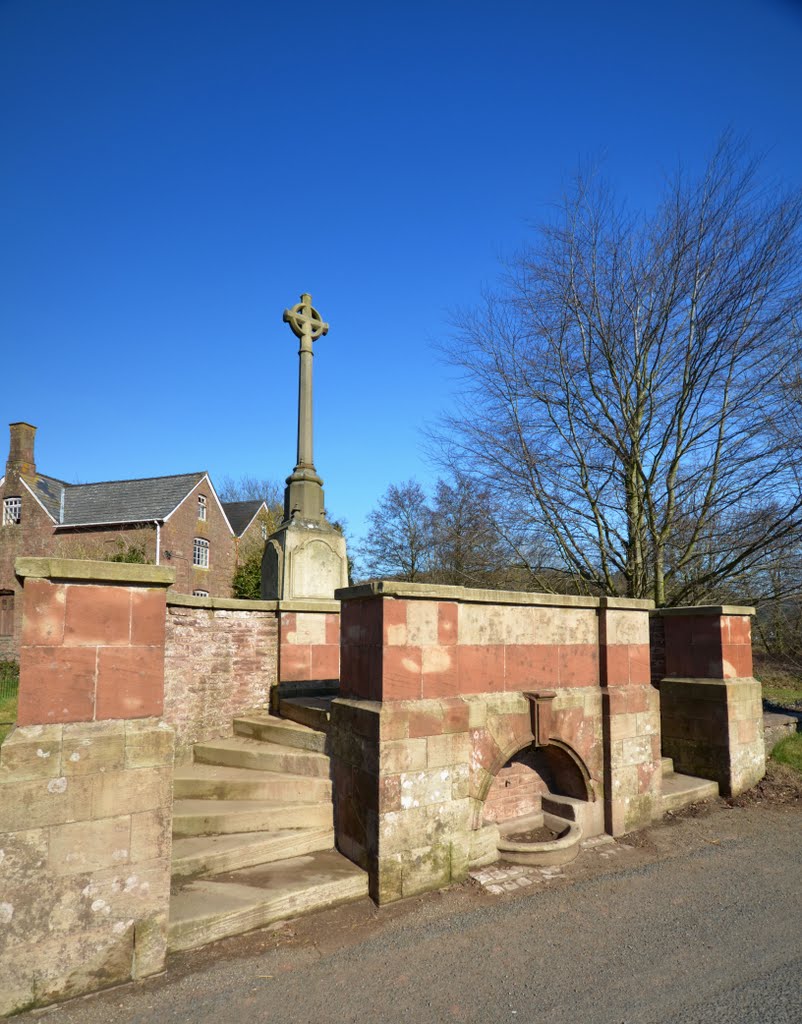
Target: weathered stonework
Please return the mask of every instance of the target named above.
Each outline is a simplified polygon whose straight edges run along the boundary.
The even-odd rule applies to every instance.
[[[17,575],[24,581],[18,724],[0,748],[0,1015],[70,997],[159,971],[164,965],[169,904],[174,733],[158,716],[163,705],[165,591],[174,574],[160,567],[29,558],[16,561]]]
[[[575,800],[586,836],[607,829],[617,834],[648,824],[658,812],[661,782],[658,697],[649,679],[648,602],[594,600],[382,583],[337,592],[342,601],[341,697],[332,705],[331,735],[337,838],[340,849],[370,872],[373,898],[382,903],[463,879],[471,863],[488,863],[494,822],[518,813],[552,784],[556,793]],[[511,778],[524,779],[520,794],[505,796]],[[537,718],[527,694],[536,695]]]
[[[99,721],[17,727],[0,747],[0,1014],[7,1014],[158,972],[165,961],[170,878],[173,735],[171,728],[153,718],[134,721]]]
[[[662,620],[665,639],[664,666],[665,677],[659,682],[663,755],[673,758],[676,771],[715,780],[724,795],[736,795],[756,784],[765,775],[765,754],[761,684],[752,677],[751,622],[752,608],[725,606],[662,609],[657,613]]]
[[[232,718],[246,710],[268,704],[271,690],[278,680],[278,613],[276,603],[169,596],[166,617],[164,718],[176,731],[177,759],[181,761],[190,760],[192,745],[196,742],[225,737],[232,735]]]
[[[340,679],[340,602],[330,601],[281,602],[280,621],[279,679],[282,684],[309,682],[333,682]]]

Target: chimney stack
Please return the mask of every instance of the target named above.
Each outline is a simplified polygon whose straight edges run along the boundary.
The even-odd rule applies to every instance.
[[[24,422],[18,422],[9,424],[10,434],[10,446],[8,459],[6,467],[6,475],[33,475],[36,471],[34,455],[34,444],[36,427]]]

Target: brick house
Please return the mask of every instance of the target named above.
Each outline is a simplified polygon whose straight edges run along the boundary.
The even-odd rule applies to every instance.
[[[25,423],[10,424],[10,446],[5,475],[0,481],[0,658],[15,655],[22,614],[17,597],[20,587],[13,568],[18,556],[55,556],[106,559],[132,548],[138,549],[146,562],[168,565],[176,570],[175,590],[185,593],[225,597],[231,596],[231,582],[241,547],[264,543],[267,508],[262,501],[221,503],[207,472],[198,472],[142,479],[73,484],[37,472],[34,453],[35,426]]]

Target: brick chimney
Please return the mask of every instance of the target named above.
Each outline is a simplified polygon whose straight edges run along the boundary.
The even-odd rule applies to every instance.
[[[35,474],[36,470],[34,455],[34,444],[36,427],[24,422],[17,422],[9,424],[10,434],[10,446],[6,469],[7,477],[13,474],[30,475]]]

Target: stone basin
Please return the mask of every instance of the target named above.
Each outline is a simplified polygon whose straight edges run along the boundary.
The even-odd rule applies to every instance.
[[[500,836],[498,843],[499,856],[505,861],[517,864],[543,867],[564,865],[574,860],[578,854],[583,831],[577,822],[568,820],[543,811],[508,820],[498,825]],[[517,833],[539,830],[544,827],[557,834],[555,839],[549,840],[522,841],[508,838]]]

